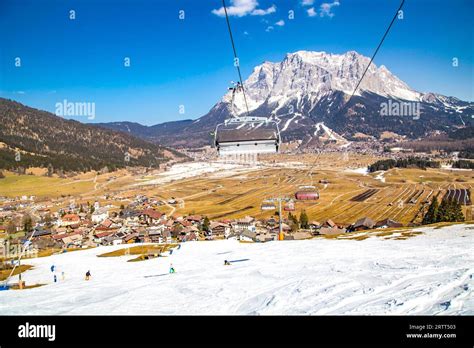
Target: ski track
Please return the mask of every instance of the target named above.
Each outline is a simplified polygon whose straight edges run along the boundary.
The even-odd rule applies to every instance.
[[[95,256],[125,246],[102,247],[29,260],[24,263],[35,265],[33,269],[24,273],[23,278],[28,284],[47,283],[42,287],[21,291],[0,291],[0,313],[6,315],[157,314],[205,314],[258,315],[292,314],[296,315],[315,314],[320,315],[343,314],[430,314],[443,315],[474,314],[473,288],[474,284],[474,235],[471,225],[455,225],[438,229],[430,228],[418,228],[424,234],[405,240],[394,240],[372,237],[362,241],[321,239],[247,244],[231,240],[208,242],[186,242],[170,256],[139,262],[125,262],[133,256],[99,258]],[[53,263],[57,268],[60,281],[53,284],[50,268]],[[177,274],[167,274],[170,262],[177,269]],[[92,274],[91,281],[84,281],[84,275],[89,268]],[[248,260],[223,266],[224,260]],[[61,271],[65,272],[65,280],[60,279]],[[144,278],[152,275],[164,276]]]

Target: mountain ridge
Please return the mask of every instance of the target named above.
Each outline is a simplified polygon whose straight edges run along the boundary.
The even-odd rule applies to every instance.
[[[98,127],[72,120],[68,120],[48,112],[39,110],[8,99],[0,98],[0,168],[12,170],[34,166],[43,167],[52,166],[55,170],[78,171],[99,170],[105,167],[111,170],[128,166],[146,166],[157,167],[163,163],[183,156],[175,151],[130,135],[108,129]]]
[[[298,51],[293,53],[288,53],[281,62],[272,62],[266,61],[255,67],[244,83],[249,110],[252,115],[270,117],[279,123],[284,141],[297,140],[315,137],[316,125],[322,123],[341,135],[350,138],[356,133],[363,133],[377,138],[386,131],[392,131],[409,139],[414,139],[473,125],[474,103],[432,92],[421,93],[411,88],[384,65],[377,66],[372,63],[360,85],[347,107],[342,110],[371,59],[354,51],[338,54],[310,51]],[[200,146],[212,143],[210,134],[218,123],[223,122],[231,113],[231,92],[227,92],[206,114],[199,118],[179,125],[169,122],[148,127],[146,134],[135,134],[152,141],[172,146]],[[392,116],[381,117],[381,106],[392,101],[398,103],[420,103],[420,117]],[[243,94],[236,95],[234,106],[237,114],[242,114],[246,111]],[[114,129],[124,131],[116,123]],[[172,132],[165,131],[173,125]],[[102,123],[103,128],[112,126]]]

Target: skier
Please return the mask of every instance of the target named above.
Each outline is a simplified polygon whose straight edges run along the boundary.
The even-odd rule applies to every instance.
[[[172,274],[170,273],[175,273],[175,270],[172,264],[170,264],[169,273]]]
[[[85,280],[89,280],[91,276],[90,270],[89,269],[86,273]]]
[[[51,272],[54,272],[55,268],[55,267],[54,263],[51,267]]]
[[[63,271],[61,273],[62,279],[64,282],[65,278],[65,272]]]
[[[231,265],[229,261],[227,260],[225,260],[224,263],[224,265]]]
[[[56,284],[57,281],[57,277],[55,273],[54,275],[54,281]]]
[[[181,247],[181,244],[178,244],[178,249],[177,247],[178,251]]]

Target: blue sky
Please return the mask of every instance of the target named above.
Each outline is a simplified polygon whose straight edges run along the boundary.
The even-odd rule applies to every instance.
[[[231,48],[224,18],[220,15],[221,0],[20,0],[0,0],[0,96],[16,100],[30,106],[54,112],[56,103],[66,99],[73,102],[93,102],[97,105],[95,123],[127,120],[149,125],[202,116],[223,96],[230,81],[236,79]],[[266,60],[280,62],[288,51],[314,50],[338,53],[354,50],[367,56],[371,56],[399,4],[399,0],[233,0],[226,0],[232,14],[231,21],[244,77],[248,76],[254,67]],[[436,92],[466,100],[474,101],[474,52],[473,29],[474,0],[405,0],[404,20],[397,20],[375,60],[376,65],[382,64],[416,90]],[[453,56],[460,60],[457,69],[452,66]],[[124,67],[124,58],[129,56],[131,67]],[[185,20],[179,19],[179,10],[185,10]],[[15,57],[21,58],[21,67],[15,67]],[[70,20],[70,10],[74,10],[76,19]],[[290,9],[294,11],[294,19],[288,19]],[[184,114],[180,113],[180,105],[184,105]],[[90,122],[85,118],[78,117],[79,121]]]

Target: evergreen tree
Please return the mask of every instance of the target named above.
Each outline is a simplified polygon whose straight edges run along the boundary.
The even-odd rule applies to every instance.
[[[31,217],[27,214],[23,216],[22,223],[23,228],[25,232],[27,232],[31,231],[33,224]]]
[[[290,212],[289,213],[288,218],[291,229],[293,232],[297,231],[299,227],[299,223],[297,217]]]
[[[461,204],[455,199],[451,198],[452,199],[443,199],[439,206],[437,215],[436,222],[460,222],[464,221],[464,217]]]
[[[52,225],[52,218],[50,214],[46,215],[44,218],[44,222],[47,227],[53,226]]]
[[[205,215],[202,225],[202,230],[205,231],[209,231],[210,227],[210,221],[208,217],[206,216]]]
[[[439,204],[438,203],[437,197],[434,197],[429,207],[427,212],[424,216],[423,219],[422,224],[431,224],[436,222],[438,215]]]
[[[456,201],[453,199],[448,199],[446,205],[446,221],[453,222],[451,221],[456,221],[455,218],[454,209],[455,211]]]
[[[309,228],[309,222],[308,217],[305,210],[303,210],[300,215],[300,220],[299,218],[301,228],[305,229]]]
[[[448,215],[447,217],[448,211],[448,200],[444,199],[441,202],[440,206],[439,204],[438,212],[436,216],[435,222],[444,222],[448,221]]]
[[[464,214],[463,214],[461,205],[459,202],[455,201],[453,207],[453,213],[454,221],[459,222],[463,222],[465,219]]]

